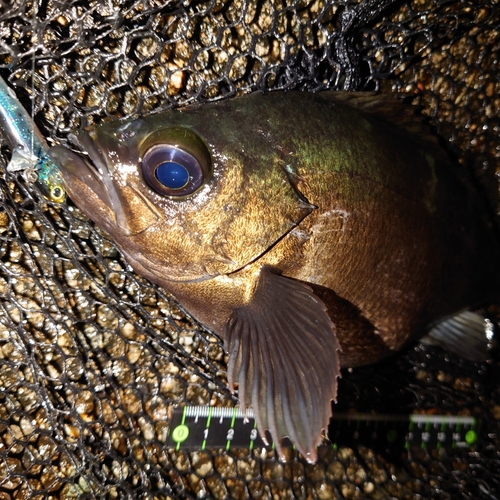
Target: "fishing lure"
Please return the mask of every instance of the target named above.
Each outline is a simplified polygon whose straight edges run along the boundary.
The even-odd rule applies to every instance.
[[[12,157],[6,169],[10,172],[23,171],[23,176],[28,183],[37,183],[45,197],[52,201],[60,203],[64,201],[66,195],[59,169],[47,154],[48,146],[43,136],[12,90],[1,77],[0,80],[0,129],[12,150]]]

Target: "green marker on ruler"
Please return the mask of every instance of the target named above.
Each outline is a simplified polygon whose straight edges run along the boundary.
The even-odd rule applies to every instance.
[[[405,442],[405,449],[409,450],[411,446],[411,442],[413,438],[413,434],[414,422],[411,418],[409,426],[408,431]]]
[[[206,445],[210,428],[211,419],[212,417],[213,409],[214,408],[210,407],[208,413],[207,421],[206,423],[206,427],[204,431],[204,438],[201,449],[204,450],[206,447]]]
[[[437,447],[438,449],[442,447],[442,444],[446,438],[446,423],[444,422],[441,423],[440,431],[438,434],[438,440]]]
[[[423,434],[422,435],[421,449],[426,449],[427,445],[427,444],[430,440],[431,436],[430,429],[431,431],[431,425],[430,423],[427,419],[426,421]]]
[[[250,451],[253,449],[255,442],[258,436],[257,423],[258,422],[254,421],[254,425],[252,430],[250,434],[250,443],[249,447]]]
[[[181,443],[186,440],[189,436],[189,427],[185,425],[186,411],[187,407],[184,407],[182,414],[182,419],[180,425],[176,426],[173,431],[171,435],[172,439],[176,444],[176,450],[179,450]]]
[[[231,442],[234,436],[234,427],[236,416],[236,408],[237,407],[233,408],[233,413],[231,421],[231,425],[230,429],[229,429],[226,437],[227,441],[226,446],[226,450],[230,449]]]
[[[408,450],[414,447],[423,449],[444,448],[469,448],[478,441],[478,422],[474,417],[412,414],[406,415],[393,415],[358,413],[347,413],[335,412],[331,419],[328,434],[334,447],[361,444],[375,447],[379,446],[392,450]],[[251,451],[256,447],[267,448],[258,432],[252,409],[248,409],[245,414],[238,408],[203,407],[180,407],[173,410],[170,426],[171,431],[167,438],[167,445],[176,449],[203,450],[210,448],[246,448]],[[284,446],[293,446],[285,438]],[[274,449],[271,442],[269,448]]]

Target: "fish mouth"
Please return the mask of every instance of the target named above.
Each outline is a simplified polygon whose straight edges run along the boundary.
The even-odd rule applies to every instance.
[[[77,200],[82,199],[82,194],[77,193],[71,186],[75,178],[85,185],[114,215],[116,227],[125,235],[130,235],[131,233],[119,194],[117,190],[103,153],[96,145],[89,133],[81,131],[78,136],[70,135],[69,140],[81,150],[86,152],[88,156],[84,157],[63,146],[55,146],[49,149],[49,156],[61,168],[61,175],[68,191],[72,194],[72,198]],[[82,200],[83,212],[86,204]]]

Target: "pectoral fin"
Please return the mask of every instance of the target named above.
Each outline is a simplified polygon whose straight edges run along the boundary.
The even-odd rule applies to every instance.
[[[298,281],[275,274],[267,268],[263,268],[253,297],[250,303],[233,311],[225,326],[224,337],[227,350],[229,354],[228,379],[231,388],[237,383],[241,406],[244,412],[247,405],[252,404],[260,435],[265,438],[265,429],[269,430],[278,452],[282,457],[281,441],[287,435],[309,462],[316,461],[316,448],[321,440],[321,430],[327,427],[331,413],[331,400],[336,398],[337,379],[340,375],[339,346],[335,333],[335,328],[322,301],[316,297],[310,287]]]

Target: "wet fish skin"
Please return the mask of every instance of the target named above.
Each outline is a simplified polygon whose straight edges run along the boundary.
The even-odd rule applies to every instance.
[[[236,382],[242,407],[252,403],[261,434],[269,428],[280,453],[280,439],[287,434],[309,461],[314,461],[321,431],[328,424],[331,399],[335,399],[340,368],[378,361],[442,320],[471,306],[499,298],[500,269],[498,243],[476,192],[459,178],[443,152],[434,143],[424,141],[373,117],[373,98],[360,96],[350,99],[335,93],[312,94],[291,92],[263,94],[154,115],[134,121],[107,124],[79,137],[96,168],[64,148],[54,148],[51,155],[60,166],[68,193],[78,207],[111,235],[135,271],[167,289],[204,325],[222,337],[229,354],[228,378],[231,389]],[[161,143],[179,145],[208,165],[203,185],[190,196],[160,196],[145,183],[140,166],[151,147]]]
[[[58,167],[53,162],[48,153],[48,146],[44,138],[30,116],[18,100],[13,91],[0,76],[0,130],[12,149],[12,159],[7,167],[9,171],[23,170],[26,179],[30,182],[37,182],[46,198],[60,204],[65,198],[65,191]]]

